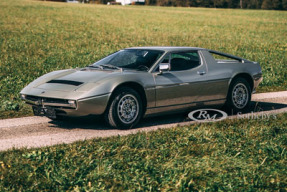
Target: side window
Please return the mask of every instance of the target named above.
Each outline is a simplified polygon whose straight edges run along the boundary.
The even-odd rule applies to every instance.
[[[240,60],[236,60],[235,58],[233,58],[226,56],[220,55],[215,53],[211,53],[211,54],[218,64],[219,63],[230,63],[237,62]]]
[[[170,55],[171,54],[167,54],[164,58],[161,63],[169,63]]]
[[[182,52],[178,53],[172,53],[171,56],[171,61],[170,63],[171,67],[171,71],[177,71],[188,70],[196,67],[200,65],[200,57],[198,53],[199,52]]]

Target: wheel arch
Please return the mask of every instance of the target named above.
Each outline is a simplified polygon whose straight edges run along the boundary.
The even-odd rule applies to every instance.
[[[140,95],[142,102],[143,109],[143,113],[144,115],[146,110],[147,104],[147,99],[145,91],[142,85],[136,82],[123,82],[125,83],[121,83],[114,88],[108,102],[108,107],[111,103],[112,99],[113,99],[116,92],[118,90],[123,87],[127,87],[132,89],[136,91]]]
[[[233,83],[236,79],[241,78],[245,79],[248,83],[250,86],[251,94],[252,92],[254,87],[254,83],[253,79],[250,74],[246,73],[239,73],[237,74],[231,78],[231,79],[229,83],[229,89],[231,84],[232,86],[232,81]]]

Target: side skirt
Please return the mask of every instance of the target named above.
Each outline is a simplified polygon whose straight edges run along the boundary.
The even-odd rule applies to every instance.
[[[187,111],[191,109],[197,109],[209,107],[214,106],[215,108],[219,108],[223,106],[225,104],[226,100],[227,99],[220,99],[216,100],[212,100],[200,102],[187,103],[178,105],[173,105],[158,107],[147,108],[146,111],[145,116],[143,117],[148,117],[158,115],[172,113],[183,112]]]

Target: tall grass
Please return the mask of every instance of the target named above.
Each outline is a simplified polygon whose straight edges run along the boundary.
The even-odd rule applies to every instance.
[[[55,3],[51,2],[26,0],[0,0],[0,99],[1,113],[0,117],[14,115],[23,115],[31,113],[20,102],[18,93],[23,87],[36,78],[50,71],[67,68],[82,67],[87,65],[108,54],[120,49],[133,46],[151,46],[155,45],[174,46],[197,46],[222,51],[260,62],[263,68],[264,80],[261,85],[259,91],[286,90],[287,36],[287,12],[279,11],[245,10],[188,8],[125,6],[88,5],[80,4]],[[20,110],[18,113],[10,112]]]

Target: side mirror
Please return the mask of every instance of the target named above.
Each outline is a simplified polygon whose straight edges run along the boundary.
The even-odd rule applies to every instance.
[[[168,63],[160,63],[159,65],[159,69],[160,73],[166,72],[170,70],[170,64]]]

